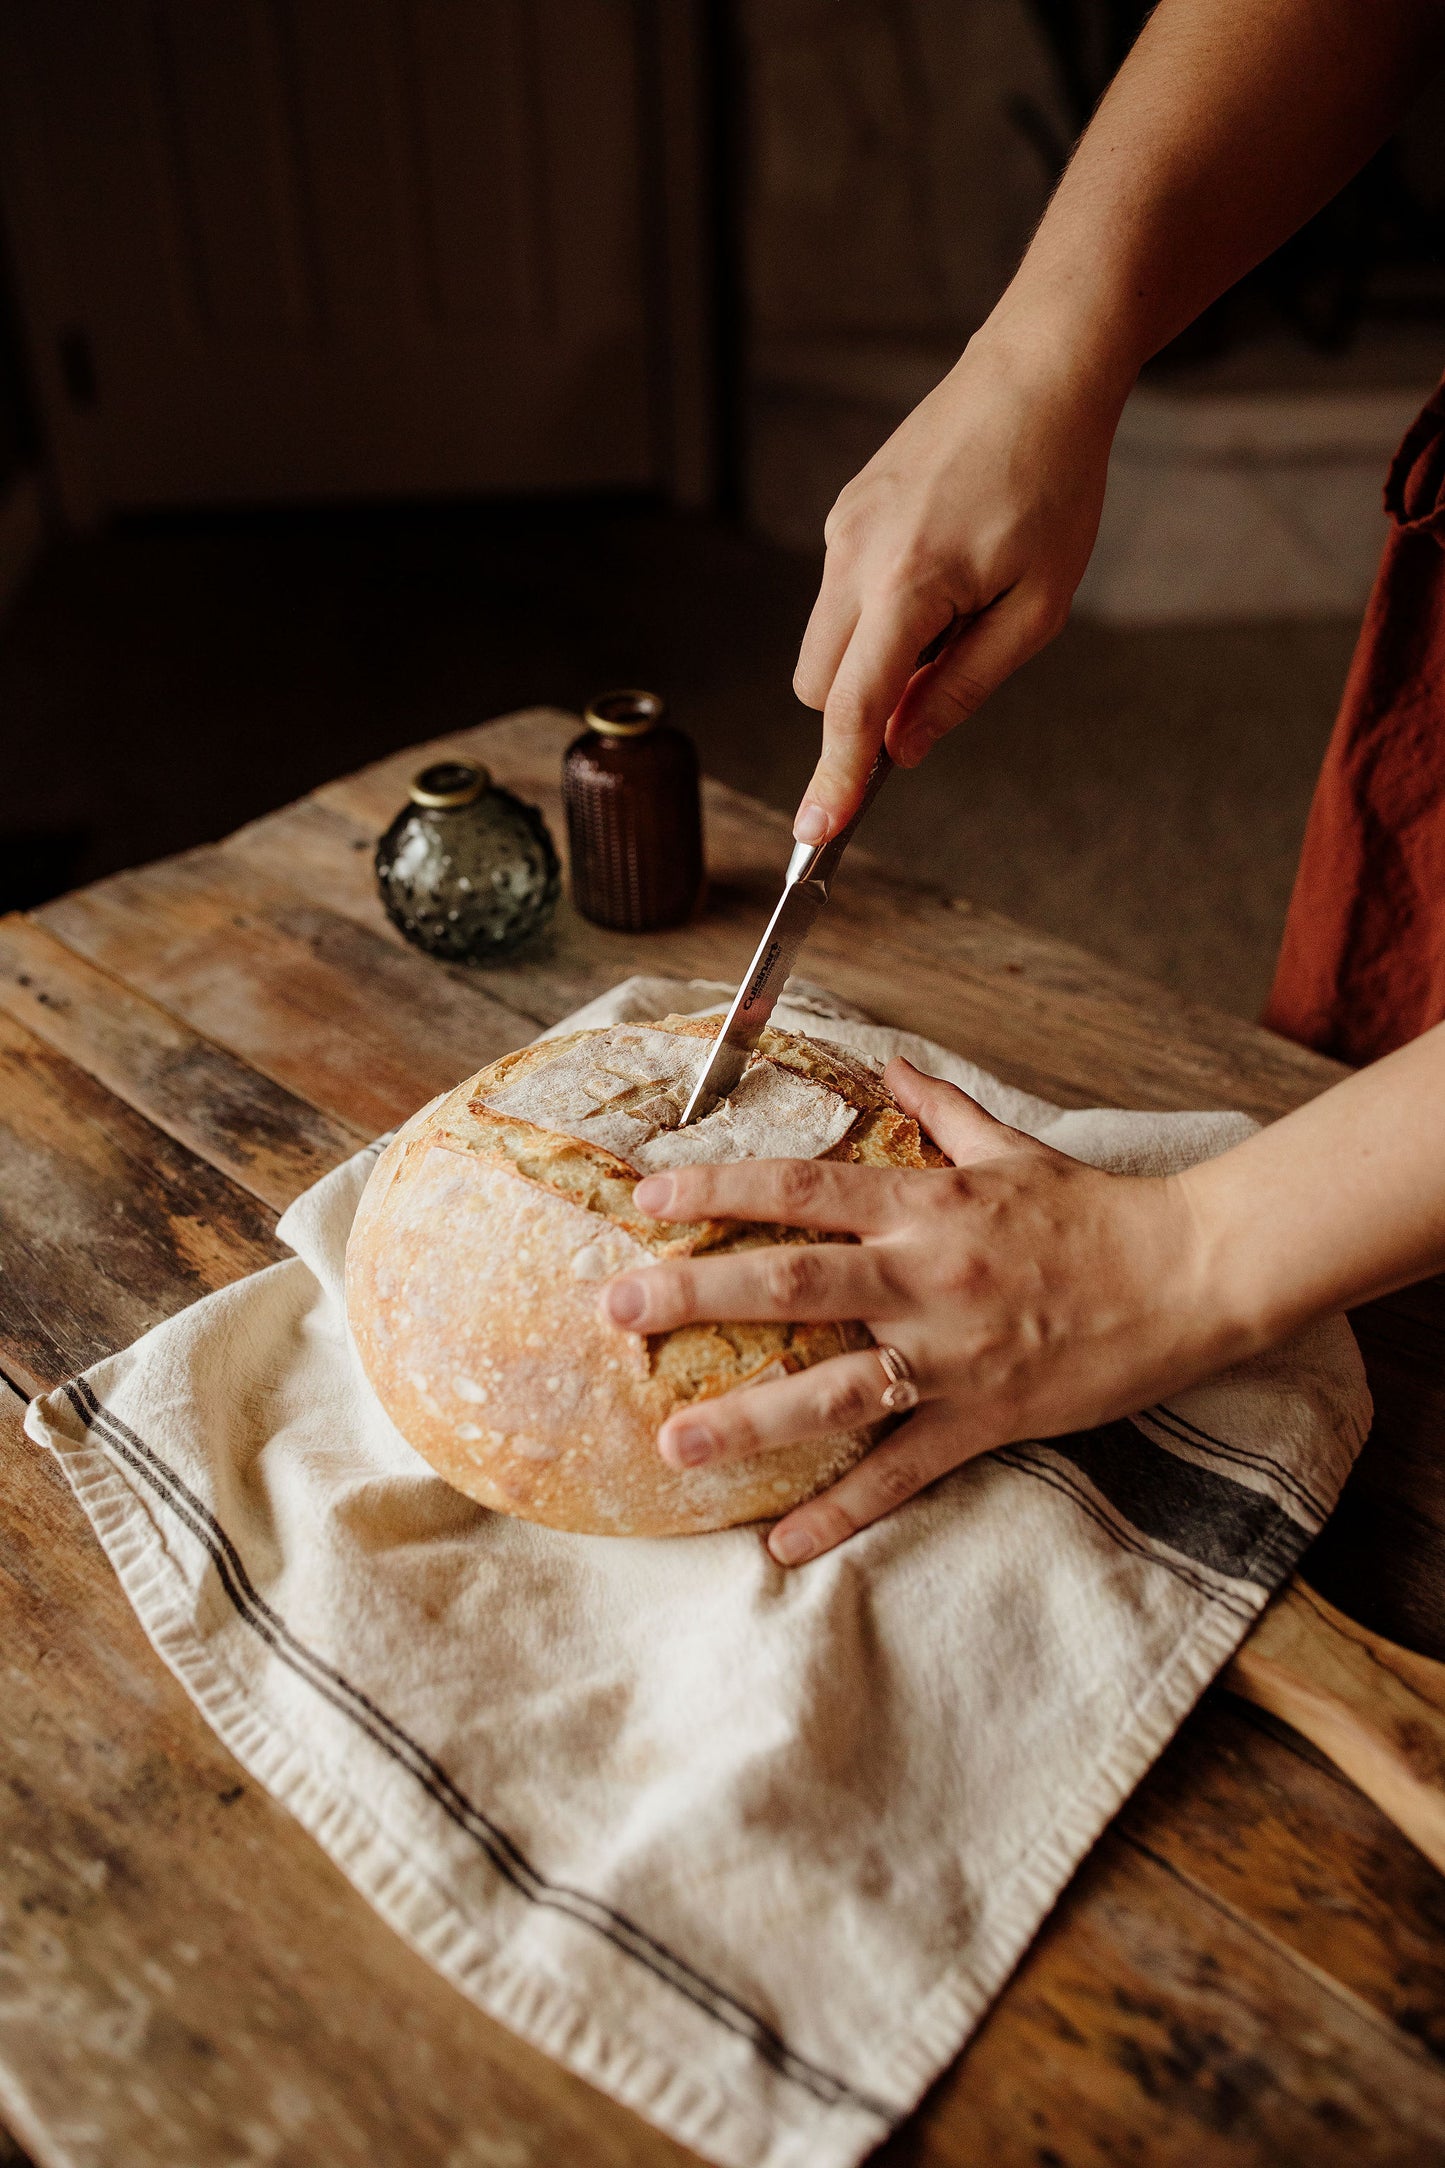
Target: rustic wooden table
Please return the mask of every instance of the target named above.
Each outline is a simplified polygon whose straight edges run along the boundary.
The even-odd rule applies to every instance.
[[[719,978],[742,967],[787,855],[786,823],[751,799],[708,786],[712,904],[699,923],[650,939],[607,935],[563,912],[545,953],[478,975],[409,952],[386,925],[373,892],[370,851],[422,756],[414,748],[207,847],[0,922],[0,1350],[5,1503],[0,1529],[0,1910],[0,2115],[44,2168],[205,2168],[222,2163],[488,2168],[680,2163],[693,2158],[475,2011],[382,1924],[313,1843],[229,1758],[151,1652],[68,1490],[20,1431],[21,1394],[50,1386],[198,1296],[274,1258],[277,1211],[357,1143],[635,969]],[[1445,1883],[1376,1810],[1294,1735],[1219,1691],[1209,1695],[1077,1877],[973,2044],[879,2160],[915,2168],[1417,2164],[1445,2159]],[[808,971],[883,1019],[925,1031],[1055,1101],[1283,1112],[1332,1081],[1332,1066],[1250,1026],[1194,1007],[969,905],[888,878],[857,854],[806,959]],[[1445,1657],[1445,1311],[1436,1285],[1376,1306],[1359,1320],[1377,1399],[1377,1430],[1306,1572],[1334,1602],[1392,1638]],[[561,828],[557,777],[570,720],[541,710],[438,742],[480,756]]]

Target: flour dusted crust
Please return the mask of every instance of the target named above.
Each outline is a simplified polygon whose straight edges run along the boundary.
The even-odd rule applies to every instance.
[[[454,1486],[487,1506],[573,1532],[645,1536],[694,1533],[778,1515],[832,1481],[868,1449],[880,1427],[842,1433],[722,1467],[674,1471],[657,1454],[656,1430],[677,1407],[868,1344],[863,1326],[754,1323],[694,1326],[651,1337],[624,1333],[598,1317],[598,1290],[616,1272],[664,1258],[834,1238],[768,1225],[651,1222],[631,1202],[639,1172],[696,1153],[707,1129],[709,1158],[795,1155],[910,1168],[943,1162],[858,1055],[805,1036],[769,1030],[746,1083],[723,1116],[679,1132],[676,1113],[698,1059],[693,1042],[714,1037],[716,1019],[670,1017],[653,1026],[622,1025],[534,1045],[493,1064],[411,1119],[382,1154],[361,1201],[347,1251],[347,1305],[355,1343],[372,1386],[405,1438]]]

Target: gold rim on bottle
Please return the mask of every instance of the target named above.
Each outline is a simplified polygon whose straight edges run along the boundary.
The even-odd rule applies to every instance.
[[[667,711],[661,695],[638,689],[622,689],[598,696],[589,703],[584,713],[584,721],[592,729],[604,735],[618,737],[637,737],[653,729]]]

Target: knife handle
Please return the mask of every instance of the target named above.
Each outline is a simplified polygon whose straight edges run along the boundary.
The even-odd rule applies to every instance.
[[[838,835],[821,845],[796,844],[790,861],[786,879],[789,886],[804,880],[819,881],[825,889],[836,869],[846,847],[895,765],[885,748],[881,746],[866,780],[859,808]]]

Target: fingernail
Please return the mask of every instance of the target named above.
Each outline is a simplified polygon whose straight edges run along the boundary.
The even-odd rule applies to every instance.
[[[827,839],[830,825],[829,818],[825,810],[815,802],[805,801],[798,811],[794,824],[793,833],[796,841],[809,845],[821,844]]]
[[[769,1544],[770,1551],[778,1562],[788,1566],[800,1564],[814,1556],[818,1549],[817,1541],[804,1527],[793,1527],[774,1532]]]
[[[713,1457],[717,1449],[717,1440],[709,1428],[699,1423],[688,1423],[669,1432],[663,1443],[664,1456],[680,1467],[692,1467],[700,1465]]]
[[[626,1326],[634,1325],[642,1316],[645,1305],[645,1296],[641,1287],[635,1280],[624,1278],[609,1284],[602,1297],[602,1303],[607,1316],[616,1324]]]
[[[674,1181],[670,1175],[653,1175],[634,1186],[633,1201],[639,1211],[649,1214],[665,1211],[671,1203],[674,1191]]]

